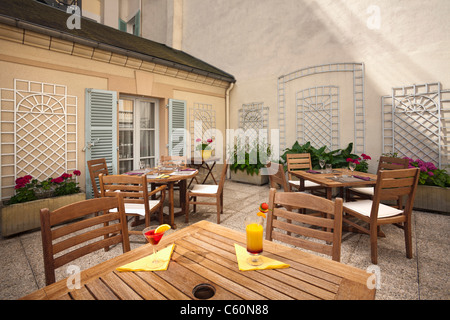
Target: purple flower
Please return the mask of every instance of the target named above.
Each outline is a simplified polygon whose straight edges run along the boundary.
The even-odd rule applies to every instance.
[[[428,173],[429,176],[434,176],[434,173],[430,171]]]
[[[419,167],[421,172],[427,172],[427,168],[425,166],[421,166]]]

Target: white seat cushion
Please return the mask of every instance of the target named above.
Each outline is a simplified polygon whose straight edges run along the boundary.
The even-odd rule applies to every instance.
[[[358,213],[365,216],[370,217],[371,210],[373,201],[369,200],[359,200],[361,201],[349,202],[344,203],[344,209],[348,208],[349,209]],[[378,218],[384,218],[394,216],[403,213],[403,211],[380,203],[378,213]]]
[[[141,216],[145,216],[145,208],[144,204],[132,203],[125,203],[125,213],[128,214],[137,214]],[[149,204],[150,210],[159,204],[161,202],[158,200],[149,200]],[[117,210],[115,209],[111,209],[110,212],[117,212]]]
[[[371,196],[375,195],[374,194],[374,187],[353,187],[355,188],[350,188],[350,190],[363,194]]]
[[[216,194],[218,191],[219,186],[217,185],[210,185],[196,184],[192,190],[190,191],[196,193],[212,194]]]
[[[314,187],[320,187],[321,185],[317,183],[307,180],[305,180],[305,188]],[[297,186],[300,186],[300,181],[298,180],[290,180],[289,183]]]

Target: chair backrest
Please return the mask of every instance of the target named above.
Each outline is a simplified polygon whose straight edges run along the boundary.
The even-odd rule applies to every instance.
[[[144,204],[146,212],[150,212],[149,203],[148,204],[149,195],[146,175],[139,176],[123,175],[104,175],[100,174],[99,176],[101,195],[103,197],[113,197],[119,192],[123,195],[125,203],[133,203]]]
[[[223,190],[226,177],[227,170],[228,166],[226,159],[224,159],[223,166],[219,183],[218,194],[221,194]]]
[[[300,153],[298,154],[288,154],[286,155],[286,159],[288,171],[305,170],[311,170],[312,168],[311,161],[311,157],[310,153]],[[289,173],[289,179],[291,179],[291,175]]]
[[[99,174],[109,175],[108,174],[108,170],[105,158],[99,158],[101,159],[96,159],[87,161],[87,164],[91,182],[94,194],[95,199],[96,198],[100,197],[100,192],[97,183]]]
[[[375,186],[371,214],[371,219],[376,220],[378,215],[378,210],[380,201],[385,200],[390,200],[405,196],[407,197],[406,201],[403,201],[404,205],[404,215],[410,215],[413,208],[414,200],[419,178],[420,172],[419,168],[413,168],[411,169],[385,170],[380,170],[377,175],[377,182]]]
[[[279,185],[284,191],[284,192],[288,192],[290,191],[289,187],[284,170],[284,166],[281,164],[270,162],[269,162],[267,166],[268,167],[275,166],[275,168],[279,167],[275,174],[271,174],[269,175],[270,187],[273,188],[278,188]],[[273,170],[271,168],[269,172]]]
[[[177,164],[178,160],[181,164],[181,166],[186,166],[187,162],[187,157],[185,156],[167,156],[163,155],[160,159],[162,165],[165,167],[175,168]]]
[[[41,228],[46,284],[48,285],[55,282],[55,269],[56,269],[84,255],[115,244],[122,243],[124,253],[130,250],[130,246],[128,232],[124,210],[124,205],[122,196],[118,195],[113,198],[97,198],[78,202],[62,207],[51,212],[46,208],[40,210]],[[52,227],[70,221],[70,223],[52,229]],[[92,217],[92,213],[98,212],[103,212],[103,214]],[[64,236],[64,239],[55,243],[54,241]],[[116,209],[115,213],[107,213],[112,209]],[[66,252],[69,248],[74,250]],[[80,221],[79,218],[85,218]],[[84,243],[90,241],[87,245]],[[54,256],[58,254],[58,258]]]
[[[381,156],[379,160],[378,169],[377,171],[382,170],[389,170],[404,169],[408,169],[409,163],[410,162],[406,159],[391,157]]]
[[[333,260],[340,261],[342,226],[342,215],[343,201],[341,198],[337,198],[333,201],[306,193],[278,192],[271,187],[269,195],[269,212],[267,217],[266,236],[266,240],[278,240],[302,248],[331,256]],[[283,208],[303,208],[326,214],[326,218],[307,215],[286,210]],[[308,238],[321,240],[321,242],[310,240]],[[311,226],[318,227],[320,228],[311,228]],[[288,222],[284,221],[286,218]]]

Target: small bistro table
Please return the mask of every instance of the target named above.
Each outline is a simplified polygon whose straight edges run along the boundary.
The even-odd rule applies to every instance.
[[[192,167],[197,169],[198,171],[202,168],[206,170],[207,173],[201,184],[204,184],[210,175],[216,185],[218,184],[214,176],[212,171],[216,165],[217,161],[220,161],[220,158],[216,157],[211,157],[207,159],[202,159],[200,163],[194,161],[197,159],[193,158],[187,160],[187,164]],[[190,182],[188,186],[189,187],[194,179],[193,177]]]
[[[26,300],[42,299],[85,300],[105,299],[110,300],[174,299],[179,300],[196,299],[192,290],[200,284],[206,284],[215,288],[215,293],[210,299],[224,300],[245,299],[261,300],[272,299],[278,300],[313,299],[319,300],[374,299],[376,290],[368,288],[367,283],[371,274],[357,268],[293,248],[265,240],[263,246],[265,256],[290,264],[290,268],[252,271],[240,271],[236,259],[234,243],[245,246],[246,234],[206,221],[202,221],[165,236],[160,243],[160,249],[175,243],[175,248],[167,270],[155,272],[117,272],[116,268],[144,257],[152,253],[151,245],[147,244],[81,272],[79,289],[69,289],[65,279],[40,289],[22,298]]]
[[[320,170],[314,171],[320,173],[315,173],[307,172],[310,170],[305,170],[289,171],[290,174],[297,177],[301,180],[309,180],[314,182],[320,184],[326,188],[327,192],[327,198],[332,200],[332,188],[338,188],[360,186],[372,186],[376,184],[377,175],[373,174],[354,171],[351,175],[348,169],[333,169],[332,173],[321,172]],[[353,177],[352,176],[366,177],[371,180],[366,180]],[[343,177],[343,175],[348,175],[348,177]]]

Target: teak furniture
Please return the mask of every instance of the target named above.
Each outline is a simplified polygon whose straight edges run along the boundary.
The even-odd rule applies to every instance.
[[[46,208],[40,210],[42,243],[43,247],[44,264],[46,283],[48,285],[55,282],[55,269],[60,267],[84,255],[122,242],[123,252],[128,252],[130,248],[127,225],[124,209],[123,198],[118,194],[113,198],[95,198],[74,203],[55,210],[51,212]],[[89,217],[94,213],[102,212],[102,214],[94,217]],[[53,227],[68,222],[72,222],[54,229]],[[85,243],[87,240],[96,239],[95,242]],[[115,208],[116,213],[108,213]],[[88,229],[95,226],[98,228],[92,229]],[[117,233],[111,237],[111,233]],[[54,243],[55,239],[59,242]],[[75,247],[81,244],[81,247]]]
[[[276,299],[286,300],[299,299],[375,299],[375,289],[368,289],[367,282],[371,274],[363,270],[277,243],[264,240],[264,255],[289,264],[290,268],[255,271],[240,271],[237,263],[234,244],[245,246],[246,234],[206,221],[202,221],[164,236],[159,244],[161,248],[175,243],[175,248],[167,270],[158,272],[116,272],[116,268],[151,254],[152,250],[150,243],[81,272],[79,289],[68,289],[65,279],[27,295],[24,299],[84,299],[137,300],[176,299],[180,300],[194,299],[193,288],[200,284],[211,284],[215,289],[215,295],[210,299],[251,299],[255,300]]]

